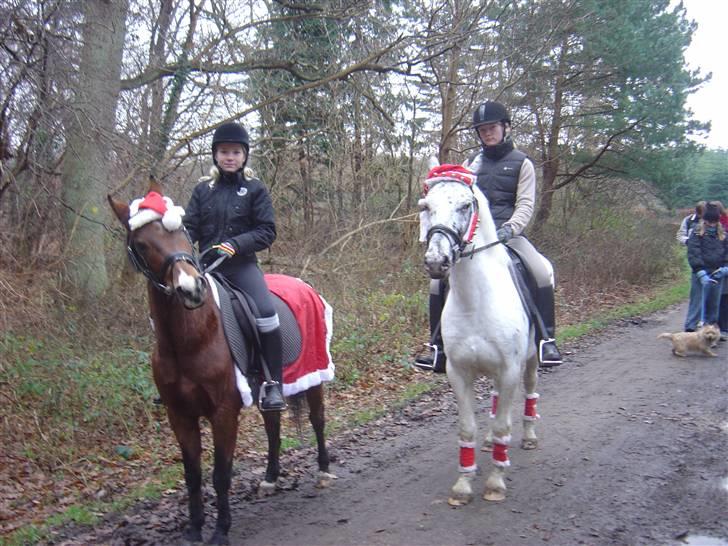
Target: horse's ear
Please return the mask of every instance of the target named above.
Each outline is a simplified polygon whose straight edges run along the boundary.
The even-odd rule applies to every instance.
[[[434,156],[430,156],[428,159],[428,171],[440,165],[438,158]]]
[[[129,205],[112,197],[111,195],[106,195],[110,205],[116,216],[124,227],[127,229],[130,227],[128,223],[130,214],[129,211]]]
[[[160,194],[160,195],[164,195],[162,186],[161,185],[156,179],[153,175],[150,175],[149,180],[149,192],[153,191]]]

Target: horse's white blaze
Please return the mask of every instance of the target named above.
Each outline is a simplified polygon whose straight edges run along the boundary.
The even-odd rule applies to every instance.
[[[487,375],[493,380],[498,396],[497,409],[487,436],[491,444],[510,440],[511,430],[510,408],[522,378],[527,396],[535,392],[537,363],[533,332],[510,273],[510,257],[503,245],[496,245],[452,263],[456,254],[455,241],[440,231],[431,235],[425,255],[425,267],[432,278],[440,278],[449,274],[450,291],[442,313],[441,326],[445,352],[448,361],[447,374],[458,402],[459,439],[461,444],[475,441],[477,435],[473,383],[478,376]],[[422,216],[429,226],[444,226],[463,237],[471,219],[473,202],[477,201],[480,220],[471,244],[464,250],[472,250],[496,241],[496,231],[486,198],[477,188],[454,182],[442,182],[435,185],[421,201]],[[494,458],[507,459],[507,447],[502,446],[493,451],[494,462],[493,469],[487,479],[484,498],[496,501],[505,498],[505,474],[507,463]],[[472,497],[471,482],[474,476],[461,474],[451,491],[450,503],[454,505],[466,504]],[[529,447],[537,445],[534,421],[524,421],[524,436]]]
[[[197,277],[190,275],[180,268],[178,268],[178,272],[176,281],[175,286],[180,289],[186,293],[193,294],[198,288]]]

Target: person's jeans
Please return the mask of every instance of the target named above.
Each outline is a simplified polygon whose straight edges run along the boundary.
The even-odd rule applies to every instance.
[[[722,281],[716,284],[712,284],[702,287],[703,291],[704,291],[702,295],[704,299],[705,305],[704,324],[718,324],[719,311],[722,289]]]
[[[687,331],[697,329],[697,324],[701,318],[702,294],[702,287],[695,273],[691,274],[691,279],[689,299],[689,304],[686,319],[684,325],[684,329]]]
[[[723,288],[722,295],[720,300],[719,313],[719,327],[722,333],[728,333],[728,276],[722,279],[723,284]]]

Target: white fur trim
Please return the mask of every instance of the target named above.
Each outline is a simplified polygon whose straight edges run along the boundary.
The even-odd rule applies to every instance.
[[[180,206],[176,206],[170,198],[165,196],[164,200],[167,206],[167,210],[162,219],[163,226],[170,232],[178,230],[182,225],[182,218],[185,214],[184,208]]]
[[[477,464],[475,464],[467,467],[459,466],[459,472],[461,473],[465,473],[476,472],[478,467]]]
[[[332,381],[335,375],[335,366],[331,355],[330,348],[333,332],[333,309],[319,293],[319,297],[324,305],[325,312],[324,315],[326,327],[326,351],[328,360],[328,364],[326,370],[316,370],[297,379],[295,383],[284,383],[283,388],[283,392],[284,396],[291,396],[303,392],[312,387],[317,386],[325,382]]]
[[[509,459],[505,461],[504,462],[493,459],[493,461],[492,461],[494,465],[503,468],[512,466],[511,465],[510,459]]]
[[[503,445],[507,446],[510,444],[511,440],[511,435],[510,435],[503,437],[499,437],[493,436],[492,441],[494,443],[502,444]]]
[[[524,415],[523,418],[524,421],[536,421],[540,419],[541,418],[540,414],[537,413],[535,417]]]
[[[470,442],[459,440],[459,447],[472,448],[474,449],[476,447],[476,443],[472,441]]]
[[[159,213],[151,209],[144,209],[140,210],[136,209],[138,210],[134,215],[129,218],[128,224],[131,231],[138,229],[151,222],[161,219],[163,217]]]
[[[236,384],[241,395],[244,406],[248,407],[252,405],[253,403],[252,393],[249,385],[246,379],[240,371],[237,366],[234,365],[235,374],[236,380]]]
[[[539,399],[540,397],[541,396],[537,393],[534,393],[526,395],[526,399]]]

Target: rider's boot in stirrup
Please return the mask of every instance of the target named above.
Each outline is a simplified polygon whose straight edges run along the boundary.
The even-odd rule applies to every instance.
[[[429,297],[429,319],[430,325],[431,343],[426,344],[429,350],[427,354],[420,355],[415,358],[414,365],[419,368],[436,372],[437,373],[445,373],[446,369],[446,360],[443,348],[443,342],[440,333],[440,322],[442,309],[444,305],[446,289],[443,285],[444,281],[433,281],[433,283],[437,283],[437,287],[432,290]]]
[[[553,286],[537,288],[537,305],[543,321],[546,332],[539,332],[540,338],[538,347],[539,351],[539,361],[541,367],[552,367],[561,365],[563,362],[563,358],[556,344],[555,335],[555,308]]]
[[[264,381],[260,388],[259,399],[259,409],[262,411],[284,411],[287,407],[282,392],[282,350],[280,328],[260,334],[263,356],[268,367],[272,381]]]

